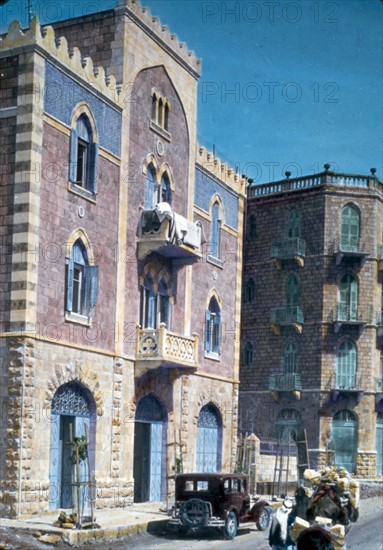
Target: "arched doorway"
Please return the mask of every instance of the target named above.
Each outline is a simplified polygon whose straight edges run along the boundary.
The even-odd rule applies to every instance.
[[[72,472],[73,466],[71,456],[70,433],[73,438],[87,435],[90,443],[88,447],[90,472],[89,472],[87,460],[80,462],[80,481],[92,480],[94,476],[95,452],[95,437],[96,409],[93,397],[89,390],[77,382],[70,382],[59,387],[52,400],[51,413],[50,468],[50,509],[67,508],[73,508],[72,489],[72,476],[77,474]],[[88,505],[90,496],[89,489],[84,486],[80,489],[83,506]]]
[[[222,441],[222,423],[221,416],[217,408],[213,404],[208,404],[201,408],[198,420],[196,452],[196,472],[216,472],[220,471],[221,467]]]
[[[166,423],[167,417],[165,409],[160,402],[153,394],[149,394],[141,399],[138,404],[135,417],[134,458],[134,470],[133,474],[135,483],[134,496],[134,502],[156,502],[162,500],[165,492],[166,462]]]
[[[342,410],[337,412],[334,416],[332,424],[332,433],[335,456],[335,465],[338,467],[344,467],[350,474],[355,472],[357,436],[357,419],[355,414],[348,410]]]

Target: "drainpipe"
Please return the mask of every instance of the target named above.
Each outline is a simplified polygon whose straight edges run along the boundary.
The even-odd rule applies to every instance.
[[[18,492],[17,515],[18,520],[20,516],[21,498],[22,490],[21,486],[22,482],[22,458],[23,444],[24,422],[24,408],[25,386],[25,378],[26,356],[26,343],[24,338],[22,346],[22,387],[21,396],[20,427],[19,462],[18,483]]]

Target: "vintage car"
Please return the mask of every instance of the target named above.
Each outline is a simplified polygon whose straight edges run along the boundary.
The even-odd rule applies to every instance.
[[[269,525],[271,517],[271,508],[266,500],[252,500],[249,493],[248,480],[247,475],[237,474],[213,473],[190,473],[188,474],[178,474],[175,479],[175,504],[169,512],[170,517],[169,526],[178,527],[180,534],[186,534],[188,530],[204,527],[213,527],[218,528],[222,531],[224,538],[231,540],[236,536],[238,527],[244,524],[255,524],[259,530],[265,530]]]

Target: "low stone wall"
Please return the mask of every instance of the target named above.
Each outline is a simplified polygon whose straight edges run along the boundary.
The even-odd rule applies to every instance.
[[[361,499],[365,499],[372,498],[378,496],[383,496],[383,480],[375,480],[377,481],[369,480],[359,480],[360,486],[360,493]]]

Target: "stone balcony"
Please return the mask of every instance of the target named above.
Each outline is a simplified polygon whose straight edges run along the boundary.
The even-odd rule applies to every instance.
[[[304,260],[306,249],[306,244],[304,240],[297,238],[290,238],[274,242],[271,247],[270,253],[270,257],[276,264],[278,269],[281,269],[283,261],[294,260],[300,267],[304,267]]]
[[[281,375],[271,375],[269,378],[269,390],[271,394],[276,401],[279,401],[280,393],[285,392],[292,393],[298,401],[300,399],[302,386],[301,379],[301,375],[294,373],[286,373]]]
[[[276,335],[279,335],[281,327],[286,326],[290,326],[294,328],[296,332],[301,333],[303,328],[304,321],[304,317],[303,312],[301,307],[297,306],[283,306],[285,307],[276,308],[271,311],[271,328]]]
[[[163,323],[158,329],[137,327],[136,338],[136,372],[140,373],[160,367],[180,369],[197,369],[198,365],[198,350],[199,336],[195,333],[191,337],[174,333],[169,331]]]
[[[154,251],[164,257],[168,258],[181,265],[193,264],[202,257],[201,250],[201,246],[206,240],[204,236],[202,226],[200,222],[192,222],[172,211],[170,206],[166,203],[159,203],[154,209],[144,209],[141,214],[137,232],[137,251],[138,259],[141,260]]]

